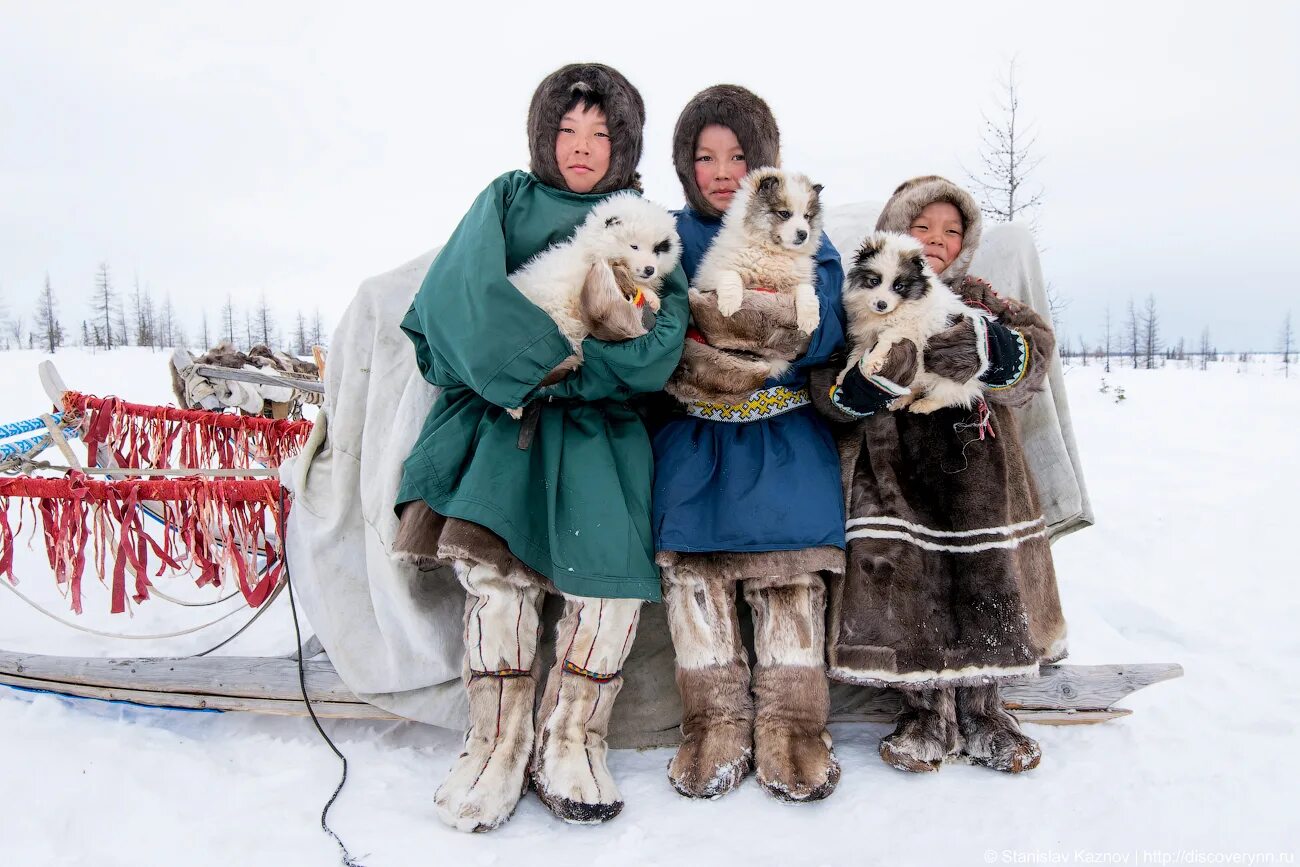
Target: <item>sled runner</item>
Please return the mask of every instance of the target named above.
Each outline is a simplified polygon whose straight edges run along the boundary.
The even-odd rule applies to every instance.
[[[13,510],[42,524],[52,570],[79,614],[81,570],[87,567],[110,589],[114,613],[153,598],[196,607],[217,603],[180,601],[153,584],[164,571],[205,584],[237,587],[216,602],[235,602],[219,618],[176,634],[204,629],[243,612],[249,620],[213,647],[191,657],[109,658],[38,655],[0,650],[0,683],[15,689],[169,709],[307,715],[297,676],[301,656],[308,699],[319,717],[399,721],[399,716],[359,699],[344,683],[314,637],[288,657],[216,657],[206,655],[236,637],[274,600],[285,584],[280,544],[288,502],[276,478],[278,462],[300,449],[312,430],[308,421],[136,404],[69,391],[50,362],[44,362],[39,373],[48,395],[60,411],[0,427],[0,469],[10,473],[17,467],[65,475],[0,477],[0,583],[21,597],[13,571],[14,523],[6,508],[12,500],[30,503]],[[1060,725],[1104,722],[1132,713],[1116,704],[1138,689],[1183,675],[1178,664],[1091,665],[1045,665],[1039,678],[1002,686],[1003,701],[1021,721]],[[831,722],[892,721],[901,707],[892,691],[834,685]],[[171,360],[177,370],[320,395],[321,383],[260,372],[199,365],[181,349]],[[675,724],[642,739],[637,746],[671,745],[679,738]],[[68,465],[56,468],[37,460],[41,451],[56,448]],[[83,465],[69,443],[81,439],[88,458]],[[72,628],[85,629],[74,622],[44,612]]]

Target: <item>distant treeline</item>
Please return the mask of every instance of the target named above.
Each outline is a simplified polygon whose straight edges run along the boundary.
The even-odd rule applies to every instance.
[[[48,274],[36,297],[31,318],[24,316],[17,302],[0,294],[0,350],[23,348],[53,352],[66,345],[111,349],[124,346],[163,347],[194,346],[205,350],[225,341],[245,351],[258,343],[306,356],[314,345],[324,346],[329,337],[318,307],[310,311],[296,310],[287,326],[283,326],[262,293],[256,306],[245,308],[237,307],[230,292],[217,311],[201,308],[198,323],[183,324],[175,311],[169,292],[159,296],[136,278],[126,294],[116,289],[108,263],[102,263],[96,273],[88,302],[80,303],[83,316],[60,314],[60,303]]]

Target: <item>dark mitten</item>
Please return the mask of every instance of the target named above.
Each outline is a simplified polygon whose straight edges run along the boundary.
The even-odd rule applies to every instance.
[[[985,372],[980,375],[980,380],[995,389],[1008,387],[1019,381],[1024,375],[1028,366],[1029,354],[1025,337],[1018,331],[1005,326],[995,320],[988,320],[986,338],[988,366]]]
[[[835,406],[853,417],[862,418],[886,408],[889,403],[903,395],[909,393],[908,389],[878,375],[868,377],[863,374],[860,365],[854,365],[846,374],[842,385],[832,387],[830,397]]]

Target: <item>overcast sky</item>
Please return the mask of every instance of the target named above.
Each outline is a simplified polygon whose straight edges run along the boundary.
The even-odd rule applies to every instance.
[[[364,277],[391,269],[441,242],[477,193],[498,173],[527,165],[525,114],[533,88],[546,73],[568,61],[597,60],[619,67],[642,92],[649,111],[642,171],[649,197],[674,207],[683,201],[671,164],[670,135],[678,112],[694,92],[719,81],[746,85],[769,101],[782,128],[784,164],[824,183],[826,204],[883,200],[902,178],[936,172],[963,183],[976,161],[981,112],[993,109],[1008,60],[1017,58],[1024,113],[1036,125],[1044,201],[1039,220],[1046,275],[1069,302],[1062,330],[1071,338],[1100,336],[1105,307],[1119,320],[1128,301],[1154,294],[1169,338],[1196,341],[1207,325],[1219,347],[1272,349],[1286,309],[1299,313],[1292,261],[1300,247],[1300,3],[925,3],[635,4],[460,3],[454,12],[426,3],[34,3],[0,0],[0,304],[26,317],[48,271],[66,324],[86,319],[97,263],[107,260],[120,289],[135,278],[172,297],[193,332],[201,306],[214,314],[228,291],[243,305],[264,293],[282,313],[317,307],[334,323]]]

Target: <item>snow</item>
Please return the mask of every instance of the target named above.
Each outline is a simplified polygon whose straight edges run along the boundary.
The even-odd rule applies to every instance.
[[[1071,366],[1066,377],[1098,525],[1061,540],[1055,549],[1074,663],[1180,662],[1186,677],[1149,687],[1123,702],[1135,715],[1098,726],[1027,727],[1044,747],[1041,768],[1017,778],[966,765],[949,765],[936,775],[912,776],[888,768],[875,753],[884,725],[836,725],[832,729],[844,776],[831,799],[812,805],[779,804],[751,779],[719,801],[694,802],[676,795],[665,777],[671,750],[613,752],[610,763],[628,804],[620,818],[597,828],[565,827],[529,793],[510,822],[492,834],[464,836],[435,819],[431,797],[458,751],[460,734],[412,724],[326,721],[326,727],[350,761],[350,778],[331,814],[331,825],[367,865],[591,863],[915,864],[1092,863],[1223,863],[1236,852],[1243,863],[1292,863],[1299,845],[1292,800],[1296,790],[1300,595],[1293,552],[1300,378],[1283,379],[1275,358],[1216,363],[1207,372],[1170,366],[1156,371]],[[318,826],[319,811],[337,781],[339,765],[307,719],[153,710],[0,690],[0,814],[5,815],[4,861],[15,865],[236,864],[317,865],[337,863],[337,848]],[[70,631],[0,591],[0,646],[7,650],[112,656],[184,654],[214,643],[230,630],[162,642],[108,640]],[[70,387],[142,401],[167,402],[166,353],[132,349],[98,354],[63,349],[55,359]],[[0,422],[28,418],[48,407],[34,374],[39,352],[0,352]],[[184,627],[195,610],[149,601],[130,618],[109,616],[106,590],[90,579],[83,625],[140,633]],[[225,653],[287,654],[294,642],[284,598]],[[71,619],[38,550],[19,548],[20,590]],[[189,599],[209,598],[193,589],[168,589]]]

